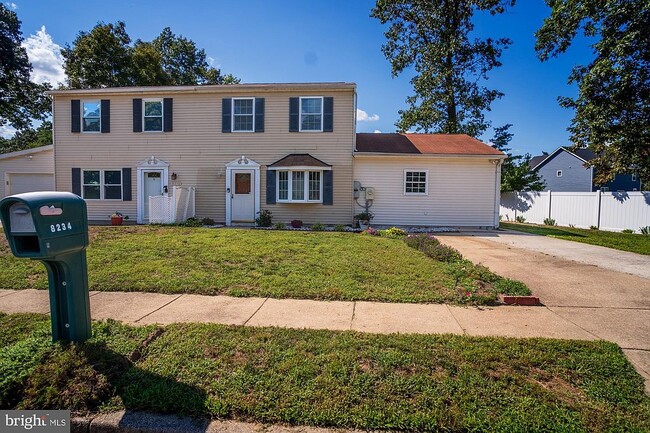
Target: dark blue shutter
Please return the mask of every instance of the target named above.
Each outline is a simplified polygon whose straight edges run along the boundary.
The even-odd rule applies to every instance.
[[[81,129],[81,123],[80,104],[80,100],[71,100],[71,133],[79,133]]]
[[[142,99],[133,99],[133,132],[142,132]]]
[[[264,132],[264,116],[265,102],[264,98],[255,98],[255,121],[254,119],[255,124],[254,131],[257,132]]]
[[[323,100],[323,132],[333,132],[333,97],[324,97]]]
[[[266,204],[276,204],[276,170],[267,170],[266,177]]]
[[[101,133],[110,133],[110,100],[101,100]]]
[[[222,133],[231,133],[231,106],[232,100],[229,98],[222,98]]]
[[[163,98],[163,132],[173,132],[173,98]]]
[[[331,169],[327,171],[323,171],[323,205],[333,205],[333,173]]]
[[[81,190],[81,169],[79,168],[72,168],[72,193],[76,194],[76,195],[80,196],[82,195]]]
[[[132,177],[132,172],[131,168],[122,168],[122,197],[123,201],[132,201],[132,182],[131,175]]]
[[[289,132],[298,132],[299,130],[300,113],[299,112],[299,97],[291,97],[289,103]]]

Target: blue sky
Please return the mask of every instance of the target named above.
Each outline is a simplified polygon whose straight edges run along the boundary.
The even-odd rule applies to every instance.
[[[358,132],[394,132],[399,109],[405,108],[405,99],[412,91],[409,81],[413,73],[407,70],[397,78],[391,78],[390,65],[381,52],[385,27],[368,15],[375,2],[371,0],[287,0],[187,1],[113,0],[107,2],[32,0],[15,0],[9,4],[18,14],[35,71],[45,77],[56,73],[57,47],[71,43],[80,30],[90,30],[98,21],[111,22],[123,20],[132,39],[152,40],[164,27],[195,41],[224,73],[231,73],[241,78],[244,83],[273,82],[349,81],[357,83],[358,107],[367,114],[367,120],[358,122]],[[502,16],[476,16],[476,33],[481,36],[510,37],[514,42],[502,57],[503,66],[491,72],[488,85],[505,93],[486,116],[496,126],[512,122],[515,135],[511,146],[519,153],[538,154],[569,143],[567,130],[573,113],[558,106],[557,96],[575,96],[576,88],[565,83],[573,64],[587,63],[592,53],[585,40],[579,39],[565,56],[544,63],[538,62],[534,52],[534,32],[549,12],[542,0],[520,0],[514,8]],[[493,134],[489,130],[482,139],[487,142]]]

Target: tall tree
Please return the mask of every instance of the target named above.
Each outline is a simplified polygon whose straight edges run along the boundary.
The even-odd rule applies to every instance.
[[[18,131],[10,138],[0,137],[0,154],[10,152],[52,144],[52,125],[50,121],[45,121],[35,128],[28,128]]]
[[[464,133],[478,138],[490,125],[483,113],[489,111],[491,103],[502,96],[502,92],[484,87],[480,82],[487,79],[487,74],[492,68],[501,66],[499,59],[503,50],[512,43],[509,38],[491,39],[469,38],[474,26],[472,19],[475,12],[486,11],[493,15],[504,12],[507,7],[514,5],[515,0],[377,0],[376,6],[372,9],[371,16],[377,18],[383,24],[391,24],[385,34],[387,41],[382,47],[382,52],[391,63],[393,78],[409,67],[414,67],[416,73],[411,81],[415,94],[407,98],[408,109],[399,111],[401,117],[396,125],[401,132],[415,127],[416,131],[450,133]]]
[[[67,44],[61,51],[64,61],[64,67],[68,80],[69,87],[76,88],[119,87],[133,85],[132,72],[130,38],[126,31],[125,22],[119,21],[115,24],[105,24],[100,22],[89,32],[80,31],[71,46]]]
[[[231,75],[222,76],[220,70],[210,66],[205,51],[197,48],[195,43],[189,39],[174,34],[170,28],[166,28],[151,42],[138,40],[132,45],[124,23],[120,21],[114,24],[99,23],[89,32],[80,32],[73,44],[62,50],[69,87],[75,88],[115,87],[128,86],[226,84],[240,81]]]
[[[650,2],[643,0],[545,0],[552,12],[535,35],[537,39],[536,48],[539,60],[546,61],[567,51],[579,31],[596,42],[591,45],[594,57],[590,64],[575,66],[569,77],[569,82],[579,85],[577,98],[559,97],[560,106],[576,110],[570,127],[571,139],[576,147],[589,147],[598,156],[588,164],[595,167],[596,182],[602,184],[612,179],[615,174],[636,171],[646,183],[650,181]]]
[[[8,125],[20,131],[29,128],[33,119],[44,119],[50,112],[50,101],[43,93],[50,86],[34,84],[29,78],[32,68],[25,49],[21,46],[23,39],[20,27],[21,23],[18,19],[16,13],[9,9],[2,3],[0,3],[0,126]]]
[[[544,180],[540,178],[539,173],[530,171],[530,165],[531,155],[514,155],[508,145],[514,136],[509,130],[512,124],[507,124],[494,129],[494,136],[491,141],[493,147],[505,153],[507,157],[504,161],[501,170],[501,192],[522,191],[542,191],[545,186]]]

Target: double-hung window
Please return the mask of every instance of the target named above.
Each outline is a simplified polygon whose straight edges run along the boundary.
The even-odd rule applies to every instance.
[[[232,103],[233,111],[232,122],[232,132],[254,132],[255,104],[255,98],[233,98]]]
[[[300,203],[322,203],[322,171],[300,170],[280,170],[277,176],[277,202]]]
[[[404,195],[426,195],[428,192],[427,181],[428,173],[427,171],[405,170],[404,175]]]
[[[163,132],[163,103],[162,99],[145,99],[143,102],[143,121],[144,131],[149,132]]]
[[[300,131],[314,131],[323,132],[323,97],[300,97]]]
[[[101,105],[100,101],[84,101],[82,105],[83,110],[82,125],[82,132],[101,132]]]
[[[83,170],[82,175],[82,196],[84,199],[97,200],[105,199],[106,200],[122,200],[122,170]]]

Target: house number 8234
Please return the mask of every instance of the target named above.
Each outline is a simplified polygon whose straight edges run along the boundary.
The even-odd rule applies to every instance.
[[[70,222],[65,223],[64,221],[64,223],[56,224],[52,224],[50,227],[52,233],[64,231],[73,229]]]

